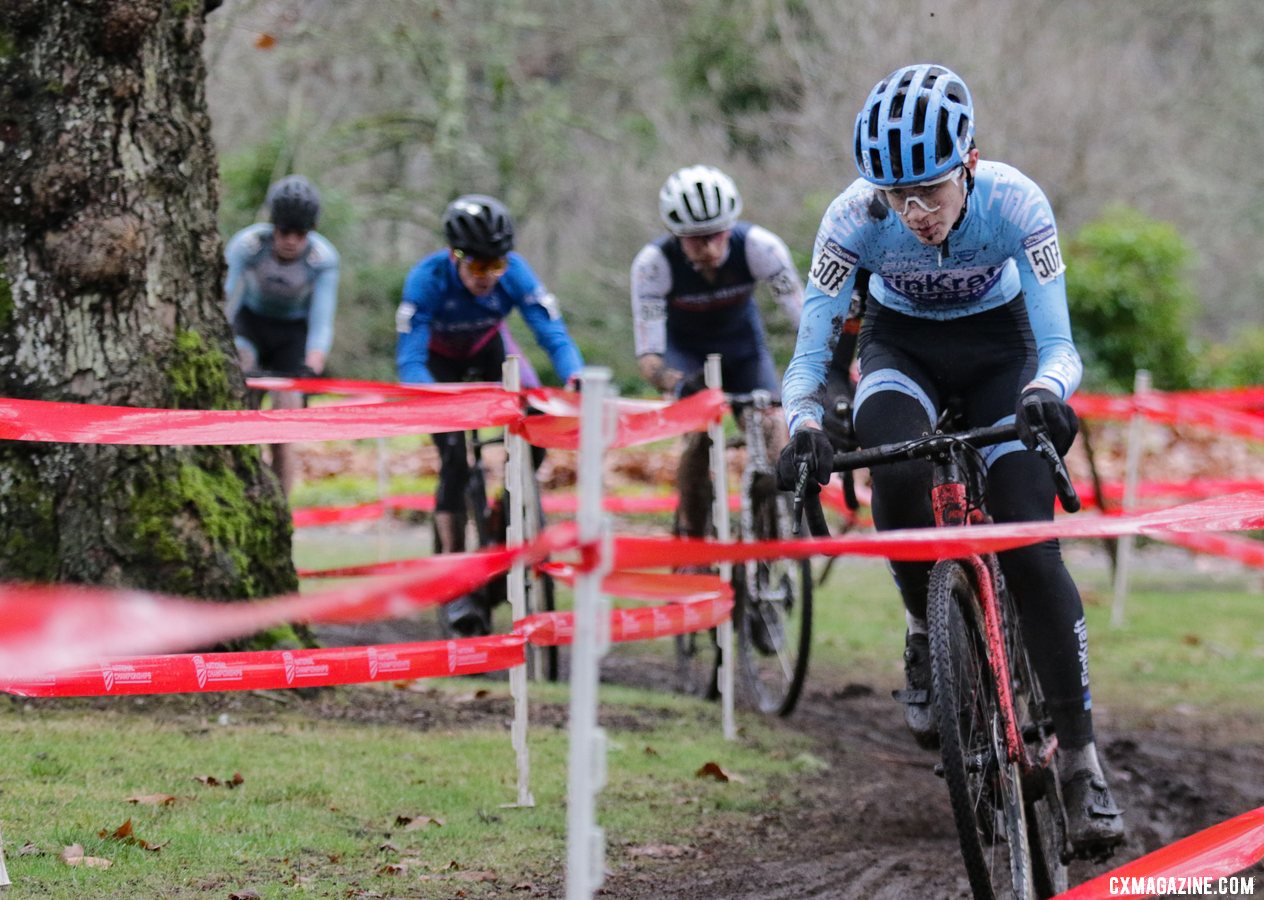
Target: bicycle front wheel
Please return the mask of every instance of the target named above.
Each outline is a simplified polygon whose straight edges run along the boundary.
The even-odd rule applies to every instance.
[[[996,690],[988,660],[988,647],[982,613],[973,579],[962,562],[944,559],[932,568],[928,598],[928,619],[934,705],[939,730],[943,769],[967,874],[976,900],[1028,899],[1035,896],[1020,767],[1007,759]]]
[[[1042,688],[1023,639],[1020,618],[1012,596],[1005,586],[994,556],[989,558],[1004,620],[1012,679],[1012,694],[1017,721],[1029,757],[1037,762],[1025,779],[1023,789],[1035,895],[1041,899],[1054,897],[1069,889],[1069,880],[1065,861],[1069,856],[1063,806],[1061,798],[1056,760],[1046,752],[1053,730]]]
[[[809,560],[780,559],[751,562],[734,567],[735,604],[734,625],[742,690],[754,706],[763,712],[785,716],[792,714],[803,688],[809,664],[812,618],[812,580]],[[744,539],[759,541],[786,539],[791,536],[792,501],[788,494],[777,492],[770,476],[753,480],[748,490],[749,520],[743,523]]]

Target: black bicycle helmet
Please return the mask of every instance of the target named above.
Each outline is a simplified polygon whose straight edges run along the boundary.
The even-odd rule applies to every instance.
[[[288,231],[309,231],[315,228],[319,217],[320,207],[319,194],[315,188],[303,175],[290,175],[279,180],[270,187],[267,198],[272,223],[278,229]]]
[[[503,257],[514,248],[514,222],[507,209],[498,199],[485,195],[471,194],[459,197],[449,204],[443,216],[443,227],[449,245],[454,249],[478,258],[492,258]]]

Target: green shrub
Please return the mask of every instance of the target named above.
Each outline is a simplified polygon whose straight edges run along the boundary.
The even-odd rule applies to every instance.
[[[1066,245],[1068,299],[1074,336],[1085,363],[1085,385],[1091,388],[1132,390],[1137,369],[1149,369],[1155,388],[1170,390],[1189,387],[1194,377],[1194,357],[1189,342],[1195,297],[1185,274],[1192,252],[1171,224],[1154,220],[1133,209],[1115,206],[1084,226]]]
[[[1264,327],[1258,326],[1242,330],[1227,343],[1212,345],[1200,355],[1198,385],[1205,387],[1232,387],[1264,384]]]

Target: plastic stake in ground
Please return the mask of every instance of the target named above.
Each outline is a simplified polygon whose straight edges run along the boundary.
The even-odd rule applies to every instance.
[[[723,419],[715,419],[708,425],[710,469],[713,486],[713,520],[716,524],[717,540],[728,542],[731,536],[730,512],[728,502],[727,468]],[[735,708],[735,674],[733,644],[733,626],[731,617],[718,626],[716,637],[720,654],[719,688],[721,699],[723,736],[728,740],[736,740]],[[708,388],[720,389],[722,385],[720,354],[709,354],[705,364],[705,382]],[[719,567],[723,583],[732,583],[732,562],[722,562]]]
[[[512,739],[517,765],[517,801],[512,806],[531,807],[535,805],[530,789],[530,767],[528,741],[528,694],[526,657],[523,664],[510,670],[510,688],[514,703],[514,718],[512,728]],[[507,547],[519,547],[524,543],[525,493],[524,467],[529,456],[525,440],[515,435],[506,426],[504,439],[506,448],[505,477],[508,507]],[[514,622],[526,616],[525,583],[525,568],[520,559],[511,568],[508,576],[507,591]],[[503,363],[502,374],[505,388],[516,393],[521,387],[519,357],[510,355]]]
[[[605,779],[605,735],[597,725],[597,698],[599,663],[609,639],[609,605],[600,587],[611,555],[603,510],[603,458],[608,439],[604,400],[610,389],[610,369],[585,366],[581,374],[581,392],[577,526],[581,554],[596,565],[577,576],[574,597],[575,636],[571,658],[571,687],[568,779],[566,900],[589,900],[604,880],[604,833],[595,821],[595,796]]]
[[[1123,502],[1123,512],[1128,513],[1133,511],[1136,504],[1137,484],[1143,440],[1144,414],[1138,409],[1133,413],[1129,426],[1127,442],[1125,483]],[[1118,539],[1111,619],[1112,627],[1123,627],[1131,557],[1134,541],[1133,536],[1124,536]],[[1134,392],[1139,399],[1151,390],[1150,371],[1142,369],[1136,372]]]
[[[0,833],[0,887],[6,887],[11,884],[5,864],[3,849],[3,840],[2,833]]]

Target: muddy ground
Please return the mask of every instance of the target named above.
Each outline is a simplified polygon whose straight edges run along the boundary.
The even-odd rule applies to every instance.
[[[599,896],[619,900],[786,900],[947,900],[971,897],[959,855],[944,783],[932,773],[936,755],[919,750],[905,731],[886,676],[838,675],[815,669],[796,713],[774,727],[810,737],[828,768],[814,774],[800,772],[770,792],[764,814],[728,831],[708,826],[683,845],[660,848],[658,856],[620,845],[614,835],[607,850],[608,876]],[[1117,800],[1125,809],[1130,838],[1111,864],[1074,863],[1071,873],[1073,885],[1235,815],[1264,806],[1264,731],[1258,717],[1250,724],[1204,711],[1181,711],[1124,726],[1106,709],[1098,709],[1096,725]],[[1240,441],[1219,441],[1199,433],[1169,430],[1152,435],[1149,478],[1258,477],[1259,463]],[[624,452],[612,477],[616,483],[670,484],[670,454]],[[1117,426],[1107,426],[1095,436],[1103,478],[1120,478],[1123,454]],[[603,665],[604,680],[645,685],[645,667],[625,647]],[[540,476],[552,488],[574,482],[567,464],[548,461]],[[370,626],[359,629],[354,642],[421,639],[421,635],[374,633]],[[390,462],[431,472],[429,446],[420,454]],[[557,884],[534,883],[531,896],[564,897],[560,874]],[[369,460],[328,460],[333,470],[370,469]],[[564,722],[565,709],[532,711],[533,721]],[[456,720],[437,709],[421,715],[444,716],[443,727],[472,720],[468,704]],[[1077,479],[1088,477],[1087,461],[1075,451],[1068,460]],[[1255,897],[1264,897],[1264,864],[1247,872],[1255,875]],[[349,715],[376,715],[372,709],[360,708]],[[1264,691],[1260,685],[1243,685],[1243,691]]]
[[[879,677],[833,674],[822,669],[811,674],[805,696],[791,718],[773,720],[774,728],[810,737],[828,769],[796,775],[770,790],[765,813],[729,830],[709,825],[686,841],[658,848],[626,847],[613,834],[607,851],[608,876],[598,896],[620,900],[798,900],[947,900],[971,897],[960,858],[945,785],[933,772],[936,755],[916,748],[889,693],[898,686]],[[1264,739],[1258,721],[1218,720],[1205,711],[1174,712],[1133,727],[1116,726],[1109,709],[1097,714],[1097,727],[1117,799],[1126,810],[1130,839],[1111,864],[1074,863],[1070,874],[1074,885],[1183,837],[1264,804]],[[627,644],[603,663],[603,681],[669,689],[663,678],[653,683],[645,673],[662,669],[661,664],[646,665]],[[443,710],[409,705],[421,725],[448,728],[509,714],[500,702],[471,709],[467,702],[455,718]],[[326,714],[393,718],[399,711],[357,705],[351,710],[326,709]],[[543,707],[532,712],[533,722],[564,724],[566,709]],[[565,885],[536,882],[528,896],[563,897]],[[416,639],[423,635],[369,634],[362,625],[357,639]],[[1255,897],[1264,897],[1264,865],[1255,866]],[[636,728],[621,710],[619,722],[604,722],[609,728]]]
[[[918,749],[904,729],[900,712],[888,694],[894,685],[852,682],[829,684],[815,677],[797,712],[776,727],[812,736],[830,769],[810,777],[799,775],[769,799],[770,814],[736,831],[700,835],[687,856],[668,860],[622,860],[613,852],[614,867],[601,896],[631,900],[655,898],[757,900],[828,898],[844,900],[900,900],[971,897],[959,856],[945,785],[932,771],[935,756]],[[1073,864],[1072,884],[1264,803],[1264,739],[1232,722],[1193,724],[1179,717],[1154,722],[1144,730],[1115,729],[1108,715],[1099,715],[1097,724],[1117,799],[1125,809],[1131,837],[1112,865]],[[1264,865],[1255,867],[1257,897],[1264,897]]]

